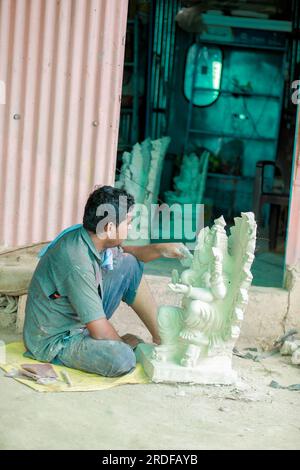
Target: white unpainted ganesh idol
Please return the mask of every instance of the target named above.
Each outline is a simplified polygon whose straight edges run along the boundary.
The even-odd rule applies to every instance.
[[[216,220],[211,228],[207,227],[200,231],[191,266],[179,275],[177,271],[173,271],[172,280],[169,286],[173,291],[183,296],[180,307],[170,306],[161,306],[158,312],[158,323],[161,342],[159,346],[140,344],[137,349],[137,358],[143,365],[146,372],[154,382],[185,382],[203,384],[231,384],[236,382],[237,374],[232,368],[232,357],[234,345],[239,336],[241,323],[248,300],[248,291],[252,281],[251,266],[253,262],[256,242],[256,224],[253,213],[242,213],[241,217],[237,217],[228,237],[225,228],[226,224],[223,216]]]

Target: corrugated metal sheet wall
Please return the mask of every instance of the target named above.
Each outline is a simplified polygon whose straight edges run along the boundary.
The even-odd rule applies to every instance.
[[[0,244],[16,245],[50,239],[63,228],[81,220],[84,203],[88,194],[96,184],[113,183],[117,145],[127,12],[127,0],[0,0],[0,80],[6,83],[6,104],[0,107]]]

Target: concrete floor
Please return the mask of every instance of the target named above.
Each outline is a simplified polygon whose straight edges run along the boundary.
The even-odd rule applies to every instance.
[[[235,357],[234,365],[240,376],[239,387],[222,387],[156,384],[140,385],[126,385],[100,392],[45,394],[36,392],[0,373],[0,449],[291,449],[300,449],[300,392],[273,389],[268,386],[272,379],[283,385],[300,383],[300,368],[291,365],[288,358],[274,356],[259,363]],[[283,255],[267,252],[259,242],[253,269],[254,285],[281,287],[283,275]],[[159,260],[146,265],[146,274],[154,274],[151,280],[151,287],[159,303],[174,304],[174,296],[167,292],[162,297],[159,293],[160,276],[170,276],[172,269],[183,270],[181,264],[175,260]],[[113,323],[121,335],[129,332],[137,334],[147,341],[151,340],[144,327],[129,308],[122,306],[113,317]],[[21,339],[13,331],[0,329],[0,339],[7,343]],[[243,343],[243,338],[238,344],[239,349],[254,345]]]
[[[291,365],[288,358],[274,356],[259,363],[234,357],[234,365],[240,376],[238,387],[223,387],[157,384],[139,385],[126,385],[99,392],[43,394],[32,390],[0,373],[0,449],[193,449],[300,449],[300,392],[273,389],[268,386],[272,379],[285,386],[300,382],[300,368]],[[157,274],[169,276],[172,268],[181,268],[181,264],[168,260],[147,264],[146,271],[156,275],[147,278],[159,304],[175,304],[179,297],[168,291]],[[138,335],[148,342],[150,338],[142,324],[128,306],[121,306],[113,317],[113,323],[121,335],[130,332]],[[272,255],[269,259],[266,255],[257,271],[265,276],[268,271],[265,264],[269,264],[270,280],[275,270]],[[12,330],[0,330],[0,339],[7,343],[21,339]],[[242,337],[238,344],[239,350],[254,344],[246,344]]]
[[[153,384],[143,385],[127,385],[97,392],[39,393],[7,377],[0,371],[0,449],[199,449],[300,449],[300,392],[273,389],[268,386],[272,379],[285,386],[300,382],[300,369],[290,364],[288,358],[277,356],[266,359],[261,363],[234,357],[234,365],[240,376],[240,381],[237,387]],[[149,341],[149,336],[141,323],[129,307],[122,306],[113,317],[113,322],[119,333],[132,332]],[[0,330],[0,338],[7,343],[21,339],[12,330]],[[238,346],[241,351],[246,345],[239,342]],[[157,288],[153,277],[152,288]]]

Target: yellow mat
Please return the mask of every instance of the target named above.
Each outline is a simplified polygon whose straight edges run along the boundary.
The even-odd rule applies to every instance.
[[[59,379],[54,383],[46,385],[37,384],[37,383],[30,379],[24,378],[16,378],[15,380],[24,384],[39,392],[49,392],[94,391],[107,389],[116,386],[124,384],[142,384],[149,383],[149,380],[145,374],[141,364],[137,364],[137,366],[132,372],[121,377],[112,378],[104,377],[61,366],[53,365]],[[39,363],[39,361],[32,360],[24,357],[25,348],[22,342],[17,342],[6,345],[6,364],[0,364],[0,368],[7,372],[14,368],[19,368],[21,364]],[[60,373],[63,370],[67,371],[73,385],[70,386],[63,381]]]

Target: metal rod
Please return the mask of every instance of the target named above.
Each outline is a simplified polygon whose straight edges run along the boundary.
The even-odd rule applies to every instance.
[[[133,80],[134,85],[133,100],[133,105],[132,126],[132,144],[134,144],[138,141],[139,133],[138,122],[139,124],[139,20],[137,14],[134,19],[134,60],[133,75],[134,73]]]
[[[148,59],[147,78],[146,86],[147,92],[146,110],[145,129],[145,137],[151,136],[151,123],[152,105],[151,82],[152,67],[153,55],[153,29],[155,28],[154,21],[154,14],[153,14],[155,7],[155,0],[150,1],[150,14],[148,31],[149,33]]]

